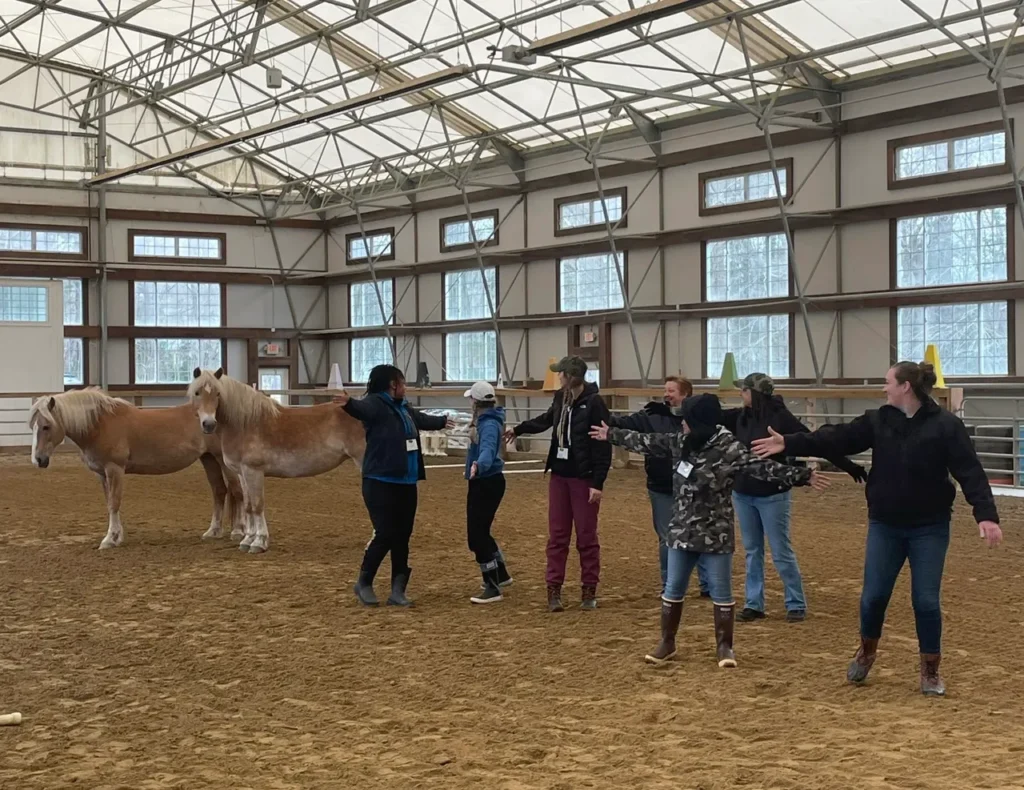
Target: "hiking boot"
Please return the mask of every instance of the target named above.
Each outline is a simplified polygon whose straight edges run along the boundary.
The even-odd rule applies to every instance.
[[[593,610],[597,608],[596,586],[583,585],[581,591],[581,603],[580,608],[586,610]]]
[[[549,612],[561,612],[565,610],[561,599],[561,585],[553,585],[549,584],[547,587],[547,599]]]
[[[407,598],[405,594],[412,569],[408,569],[403,573],[398,574],[393,577],[392,582],[391,594],[387,600],[387,605],[392,606],[410,607],[414,603]]]
[[[718,664],[719,668],[735,668],[737,664],[733,646],[735,611],[735,605],[722,605],[714,604],[714,616]]]
[[[878,639],[869,639],[862,636],[860,647],[848,667],[847,678],[850,683],[861,683],[865,681],[876,658],[877,652]]]
[[[760,619],[766,619],[766,614],[762,611],[746,607],[736,615],[736,619],[742,622],[749,622]]]
[[[944,683],[939,673],[941,654],[929,654],[921,653],[920,658],[920,682],[921,692],[927,696],[945,696],[945,691]]]
[[[491,562],[482,564],[480,566],[483,579],[482,592],[475,596],[471,597],[471,602],[475,604],[484,604],[503,601],[498,574],[498,564],[496,560],[492,560]]]
[[[786,621],[792,623],[803,622],[806,618],[806,610],[800,609],[795,609],[793,610],[788,610],[786,614]]]
[[[362,605],[372,607],[378,606],[379,602],[373,589],[373,575],[365,571],[360,571],[357,581],[354,586],[353,590],[357,598]]]
[[[645,661],[657,665],[667,663],[676,653],[675,638],[679,627],[683,606],[683,602],[671,602],[663,601],[661,611],[661,640],[654,650],[645,656]]]

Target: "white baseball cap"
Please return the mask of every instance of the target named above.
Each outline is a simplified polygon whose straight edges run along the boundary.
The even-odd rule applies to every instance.
[[[471,388],[464,393],[464,397],[470,398],[476,401],[485,402],[493,402],[496,398],[494,389],[492,385],[485,381],[478,381],[471,386]]]

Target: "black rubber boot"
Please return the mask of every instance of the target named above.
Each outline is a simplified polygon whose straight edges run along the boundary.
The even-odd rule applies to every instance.
[[[378,606],[379,602],[373,589],[373,584],[374,576],[366,571],[360,571],[357,581],[354,586],[353,590],[357,598],[362,605],[372,607]]]
[[[472,603],[477,604],[485,604],[503,601],[498,572],[498,563],[496,559],[488,563],[484,563],[480,565],[483,581],[482,592],[470,598]]]
[[[405,572],[395,575],[392,580],[392,586],[390,595],[387,601],[387,605],[392,606],[410,607],[414,603],[407,598],[405,594],[411,573],[411,569],[407,569]]]

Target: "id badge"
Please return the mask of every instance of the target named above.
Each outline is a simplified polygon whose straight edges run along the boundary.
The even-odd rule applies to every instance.
[[[418,450],[417,440],[413,438],[414,439],[406,439],[406,448],[407,452],[413,452]]]
[[[676,472],[685,478],[688,478],[693,469],[693,465],[688,462],[682,459],[678,464],[676,468]]]
[[[556,454],[557,460],[568,460],[569,456],[569,448],[558,448]]]

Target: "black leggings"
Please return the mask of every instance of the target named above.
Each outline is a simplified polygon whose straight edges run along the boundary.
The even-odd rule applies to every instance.
[[[498,547],[490,532],[495,515],[504,495],[506,488],[505,478],[501,473],[493,476],[469,480],[467,503],[467,535],[469,548],[474,554],[478,563],[485,564],[496,558]]]
[[[365,477],[362,483],[362,493],[373,527],[373,535],[365,550],[362,565],[362,571],[374,577],[386,555],[391,552],[392,578],[408,573],[409,544],[411,539],[417,506],[417,485],[388,483]]]

